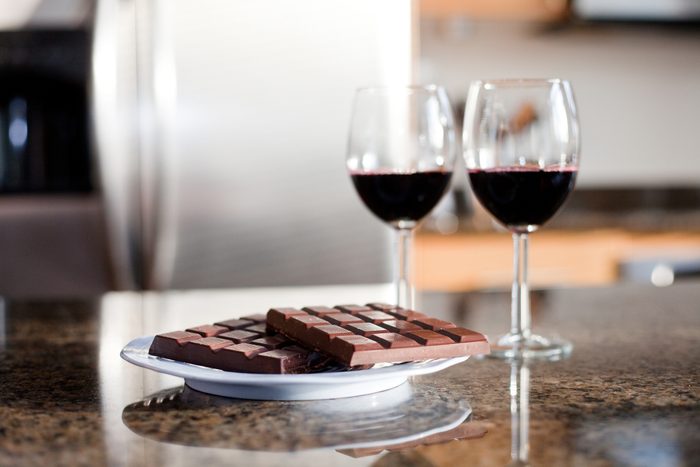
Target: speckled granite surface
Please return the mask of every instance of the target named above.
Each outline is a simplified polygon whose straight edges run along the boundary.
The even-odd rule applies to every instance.
[[[638,286],[538,292],[532,300],[535,329],[544,334],[556,332],[574,341],[573,357],[564,361],[532,363],[517,371],[507,363],[490,360],[471,360],[438,374],[414,379],[413,385],[386,396],[353,401],[359,409],[347,401],[291,402],[235,401],[203,395],[182,387],[182,381],[137,368],[119,359],[119,350],[132,337],[210,320],[205,309],[188,316],[175,315],[167,303],[155,310],[144,305],[150,300],[132,295],[106,307],[105,301],[5,303],[0,319],[0,465],[247,465],[501,466],[511,463],[511,427],[517,423],[529,442],[528,461],[533,465],[700,465],[700,282],[689,282],[662,289]],[[509,298],[504,293],[476,294],[425,294],[422,309],[493,335],[507,327]],[[459,424],[471,407],[471,415],[461,426],[464,439],[421,446],[412,443],[391,449],[387,440]],[[337,450],[338,446],[372,444],[373,450]]]

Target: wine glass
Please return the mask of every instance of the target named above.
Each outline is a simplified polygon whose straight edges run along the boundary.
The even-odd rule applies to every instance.
[[[531,331],[530,306],[527,276],[528,234],[535,231],[556,213],[574,187],[579,165],[579,127],[572,89],[568,81],[557,79],[541,80],[508,80],[476,81],[471,84],[465,111],[464,134],[464,157],[472,189],[477,199],[489,213],[512,233],[514,248],[514,280],[512,288],[511,331],[491,346],[492,356],[504,358],[521,357],[555,358],[568,355],[573,347],[568,341],[535,335]]]
[[[395,274],[397,305],[412,310],[414,303],[414,294],[410,276],[410,248],[413,231],[419,223],[438,203],[450,184],[456,152],[454,121],[449,101],[443,88],[432,86],[367,87],[358,89],[355,95],[346,160],[346,165],[358,194],[366,206],[372,213],[397,231],[397,246]]]

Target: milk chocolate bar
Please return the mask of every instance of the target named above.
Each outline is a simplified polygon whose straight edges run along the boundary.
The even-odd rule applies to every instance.
[[[365,305],[339,305],[335,307],[315,306],[299,309],[286,307],[270,309],[267,314],[267,329],[282,334],[305,348],[317,350],[349,366],[404,362],[490,353],[488,342],[482,334],[457,326],[453,323],[431,317],[419,312],[377,303]]]
[[[317,371],[327,365],[333,366],[327,358],[317,353],[300,347],[290,340],[281,335],[268,335],[265,330],[265,315],[251,315],[246,317],[193,327],[182,331],[177,331],[156,335],[149,350],[149,354],[175,360],[218,369],[237,372],[279,374]]]

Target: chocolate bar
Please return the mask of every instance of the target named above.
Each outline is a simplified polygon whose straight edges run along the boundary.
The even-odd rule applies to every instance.
[[[317,371],[328,366],[333,367],[328,358],[322,356],[315,352],[301,348],[293,342],[281,335],[268,335],[265,330],[265,315],[251,315],[239,319],[235,319],[188,328],[184,331],[177,331],[156,335],[150,347],[149,354],[170,359],[228,371],[251,373],[266,373],[271,374],[300,373]]]
[[[412,361],[490,353],[488,342],[482,334],[457,326],[453,323],[431,317],[419,312],[377,303],[365,305],[339,305],[333,308],[316,306],[301,309],[291,308],[271,308],[267,314],[267,328],[286,336],[306,348],[317,350],[349,366]]]
[[[338,452],[354,458],[358,458],[373,455],[377,455],[385,450],[392,451],[400,451],[417,447],[445,443],[454,440],[463,440],[483,437],[488,431],[485,425],[481,423],[471,422],[466,422],[450,430],[430,435],[416,440],[395,444],[390,444],[382,446],[375,446],[367,448],[359,447],[355,448],[336,450]]]

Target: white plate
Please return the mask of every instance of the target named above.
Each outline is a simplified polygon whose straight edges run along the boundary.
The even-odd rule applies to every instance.
[[[187,385],[196,390],[210,394],[244,399],[267,400],[311,400],[350,397],[374,393],[396,387],[407,381],[408,376],[424,375],[437,372],[466,360],[468,356],[400,364],[382,368],[364,370],[307,374],[277,375],[228,372],[152,356],[148,352],[154,336],[147,336],[135,339],[125,346],[121,353],[122,358],[136,365],[163,373],[184,378]]]

